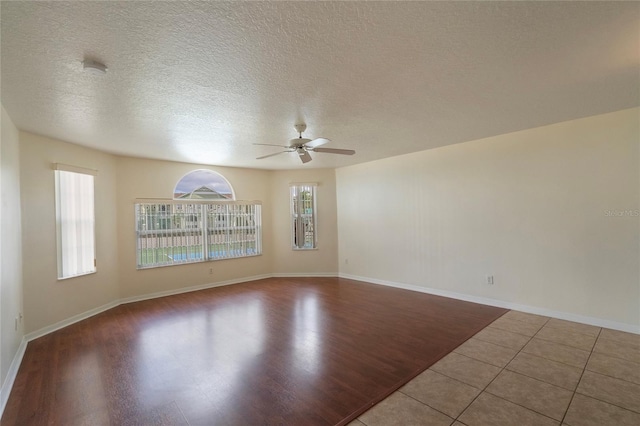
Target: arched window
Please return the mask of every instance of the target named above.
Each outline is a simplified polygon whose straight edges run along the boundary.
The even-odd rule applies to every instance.
[[[174,187],[173,200],[142,201],[135,203],[137,243],[137,268],[141,269],[182,264],[262,255],[261,201],[240,201],[235,199],[235,194],[229,182],[220,174],[209,170],[199,169],[184,175]]]
[[[173,194],[173,198],[177,200],[235,200],[235,195],[229,182],[220,174],[210,170],[198,169],[186,174],[179,180],[174,189]]]

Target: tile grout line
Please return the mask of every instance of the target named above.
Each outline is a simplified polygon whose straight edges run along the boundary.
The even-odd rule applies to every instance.
[[[481,393],[487,393],[495,397],[506,401],[513,404],[521,407],[527,410],[548,418],[554,421],[558,422],[559,420],[549,416],[549,415],[542,413],[531,408],[509,400],[501,396],[492,393],[487,389],[503,371],[507,371],[515,374],[519,374],[542,383],[552,386],[557,387],[564,390],[571,391],[567,389],[561,387],[544,381],[536,378],[525,375],[516,371],[509,370],[506,368],[509,364],[521,351],[518,351],[516,354],[502,370],[498,374],[485,388]],[[544,326],[543,324],[538,331],[539,332]],[[530,337],[531,341],[535,336],[535,335]],[[541,357],[539,358],[546,359],[548,358]],[[562,424],[561,420],[559,424]],[[527,354],[526,352],[523,353]],[[566,409],[565,412],[566,415]]]
[[[487,343],[489,343],[505,348],[518,351],[518,352],[523,348],[517,349],[516,349],[513,347],[507,346],[503,344],[494,342],[487,340],[483,339],[480,337],[478,337],[474,336],[473,338],[484,342]],[[527,336],[525,337],[530,337],[528,336]]]
[[[610,378],[615,380],[619,380],[630,384],[640,386],[640,383],[638,383],[627,380],[623,378],[612,376],[611,375],[600,372],[594,370],[586,369],[586,367],[585,366],[586,371],[589,371],[590,373],[599,375]],[[591,359],[591,355],[587,361],[587,362]],[[620,359],[621,358],[614,358],[616,359]],[[624,361],[627,361],[625,360],[621,359]],[[639,363],[639,367],[640,369],[640,365]],[[598,398],[593,398],[596,399]]]
[[[565,347],[580,350],[586,352],[590,352],[593,350],[589,350],[570,345],[552,340],[541,337],[536,337],[537,339],[542,340],[546,342],[549,342],[561,345]],[[596,341],[594,339],[594,343],[591,345],[592,347],[595,345]],[[597,336],[596,339],[597,341]]]
[[[466,425],[458,419],[464,412],[485,390],[506,367],[517,355],[519,351],[506,363],[504,367],[499,367],[489,363],[471,357],[461,353],[455,352],[455,349],[448,354],[454,353],[472,360],[484,363],[497,368],[501,368],[500,372],[496,376],[496,377],[483,388],[479,388],[437,371],[430,368],[430,367],[424,371],[430,371],[448,378],[464,385],[472,387],[480,391],[466,407],[461,411],[459,415],[454,418],[443,412],[403,392],[399,389],[398,391],[404,395],[450,418],[452,418],[454,423],[457,421]],[[512,350],[513,348],[504,347]],[[530,339],[533,337],[526,336]],[[475,335],[470,338],[470,339],[475,337]],[[488,343],[494,344],[491,342],[485,342]],[[505,346],[497,345],[503,347]]]
[[[502,329],[498,327],[493,326],[492,328],[502,331],[505,331],[523,336],[532,338],[534,337],[540,340],[558,344],[567,347],[580,350],[587,352],[588,350],[578,347],[559,342],[542,337],[536,335],[546,326],[553,329],[568,333],[578,334],[582,336],[593,337],[596,339],[592,347],[594,346],[599,336],[600,332],[595,336],[588,334],[566,329],[559,327],[550,326],[545,322],[532,337],[512,330]],[[507,318],[525,324],[536,325],[525,321],[521,321],[516,319]],[[488,342],[496,344],[500,346],[507,347],[493,342]],[[613,339],[608,339],[604,338],[605,340],[614,341]],[[493,323],[487,326],[487,327],[491,327]],[[477,338],[481,340],[481,338]]]
[[[516,352],[516,354],[506,363],[504,367],[502,367],[500,371],[481,391],[460,413],[455,420],[458,420],[471,405],[478,399],[495,380],[506,368],[509,364],[522,350]],[[538,414],[542,414],[534,411],[526,407],[522,407],[528,410],[532,411]],[[534,336],[531,336],[528,341],[525,345],[529,343]],[[537,330],[539,331],[544,325],[544,324]],[[489,392],[486,392],[492,395],[495,396]],[[511,401],[505,400],[506,401],[512,403]],[[545,323],[548,322],[548,318]],[[497,397],[499,398],[504,400],[503,398]],[[520,404],[515,404],[518,405]]]
[[[594,396],[581,393],[576,390],[575,393],[588,398],[616,407],[623,410],[638,414],[640,414],[640,411],[638,411],[624,407],[616,403],[604,400]],[[585,370],[588,371],[594,374],[601,375],[605,377],[610,377],[590,370]],[[617,379],[615,378],[611,377],[614,379]],[[632,382],[628,382],[626,383],[630,383]]]
[[[578,381],[576,388],[572,394],[571,398],[563,416],[560,424],[563,424],[570,407],[574,399],[583,377],[590,359],[593,353],[593,348],[595,348],[595,346],[602,330],[602,328],[600,328],[600,329],[588,358],[582,370],[582,372]]]
[[[505,367],[504,369],[508,372],[526,377],[532,380],[561,389],[561,390],[565,390],[569,392],[574,392],[570,389],[568,389],[558,385],[544,381],[544,380],[534,377],[532,377],[514,370],[510,370]],[[497,396],[499,395],[496,395],[492,394],[492,395]]]
[[[444,415],[449,418],[454,422],[450,423],[452,424],[459,420],[440,410],[428,404],[413,397],[413,396],[406,393],[402,391],[402,387],[396,391],[414,400],[419,403],[428,407]],[[453,380],[463,385],[469,386],[473,388],[477,389],[480,391],[477,396],[473,399],[475,400],[480,394],[484,392],[484,389],[481,389],[467,383],[461,381],[455,378],[449,376],[443,373],[433,370],[429,367],[422,372],[430,371],[436,374],[438,374],[451,380]],[[460,355],[473,360],[475,361],[484,362],[485,364],[493,366],[494,365],[476,359],[460,353],[455,352],[455,349],[453,350],[444,356],[447,356],[452,353],[457,353],[455,354]],[[473,339],[471,338],[475,338],[475,334],[468,339],[467,340],[467,341]],[[491,325],[489,323],[483,330],[485,329]],[[461,413],[468,408],[468,406],[463,410],[462,409]],[[491,342],[485,342],[488,343],[493,343]],[[512,348],[506,348],[509,349],[514,349]],[[482,330],[480,330],[477,334]]]
[[[595,351],[597,344],[600,339],[616,343],[625,343],[602,336],[603,327],[599,327],[596,336],[560,327],[555,327],[548,324],[552,318],[547,318],[545,322],[539,326],[536,332],[531,336],[493,326],[493,322],[471,337],[485,343],[516,351],[503,367],[498,366],[453,350],[448,354],[455,353],[460,356],[501,369],[491,381],[481,389],[443,373],[429,368],[425,370],[440,375],[456,382],[479,390],[478,394],[467,404],[453,420],[452,424],[456,422],[467,425],[459,419],[479,397],[484,393],[505,401],[547,418],[560,424],[564,424],[567,415],[576,394],[613,406],[632,413],[640,413],[635,411],[601,399],[578,392],[578,388],[586,371],[606,377],[635,385],[640,385],[631,381],[590,370],[587,367],[594,353],[634,364],[639,364],[607,353]],[[521,353],[537,358],[574,368],[581,368],[570,364],[543,356],[523,351],[534,338],[547,342],[554,343],[567,348],[588,352],[588,356],[574,389],[569,389],[517,371],[508,369],[512,361]],[[518,374],[541,383],[547,384],[572,393],[561,420],[551,417],[536,410],[514,402],[488,391],[489,387],[505,370],[514,374]],[[574,333],[582,336],[595,337],[590,350],[589,350],[536,336],[546,327],[568,333]],[[518,350],[504,344],[494,342],[475,336],[487,327],[499,332],[506,332],[528,338],[527,342]],[[398,389],[397,392],[451,419],[450,415]],[[513,318],[501,318],[523,324],[536,325],[529,322]],[[356,420],[366,426],[368,425],[357,417]]]
[[[585,349],[577,348],[574,346],[565,345],[561,343],[545,339],[540,338],[535,336],[527,336],[520,334],[519,335],[530,338],[520,349],[516,349],[513,347],[506,346],[506,345],[490,341],[474,336],[473,338],[488,343],[508,349],[515,350],[519,353],[525,348],[530,341],[534,338],[548,342],[554,343],[573,349],[577,349],[586,352],[591,352]],[[559,361],[528,352],[522,352],[528,355],[559,363],[565,365],[576,368],[581,368],[574,365],[568,364],[562,361]],[[629,361],[624,359],[611,356],[612,358],[614,358],[625,361]],[[461,353],[455,352],[461,355],[465,355]],[[489,363],[482,361],[490,365],[494,365]],[[602,354],[606,356],[610,356],[606,354]]]
[[[433,407],[427,403],[421,401],[408,394],[405,393],[400,390],[396,391],[419,403],[429,408],[442,414],[451,419],[452,419],[454,423],[457,419],[453,418],[449,415],[434,407]]]
[[[549,321],[554,319],[559,320],[558,318],[547,317],[547,320],[536,333],[537,334],[544,326],[565,332],[574,333],[590,337],[594,337],[593,335],[579,331],[566,329],[567,327],[550,325]],[[533,323],[525,320],[521,320],[516,318],[507,317],[507,319],[503,316],[498,319],[512,320],[523,324],[536,325]],[[596,328],[603,329],[603,327],[586,324],[585,325]],[[503,330],[514,333],[527,336],[512,330]],[[600,330],[596,336],[595,335],[596,339],[600,334]],[[604,339],[611,340],[615,340],[604,337]],[[488,326],[489,328],[493,323]],[[534,313],[529,315],[535,315]],[[537,316],[543,318],[545,317],[539,316]],[[494,326],[494,328],[500,328]],[[512,311],[515,312],[520,312],[518,311]],[[566,321],[565,319],[561,321]]]
[[[632,343],[614,339],[606,337],[600,336],[598,336],[598,338],[612,342],[619,344],[623,344],[629,346],[638,347],[635,349],[640,349],[640,344]],[[640,334],[638,335],[639,337],[640,335]]]
[[[579,384],[585,371],[591,371],[586,368],[591,357],[594,352],[593,350],[600,336],[602,329],[600,326],[598,333],[595,338],[591,351],[589,351],[571,346],[562,344],[557,342],[551,341],[550,342],[559,344],[563,346],[581,350],[587,352],[589,352],[589,356],[583,368],[582,369],[582,373],[574,390],[569,389],[550,383],[544,381],[534,377],[531,377],[525,374],[516,371],[508,370],[508,364],[502,369],[498,375],[504,371],[505,369],[516,374],[520,374],[531,379],[566,390],[572,392],[572,397],[565,411],[561,424],[563,422],[569,407],[576,393],[578,393],[577,390]],[[554,360],[541,356],[521,351],[534,337],[541,340],[550,341],[548,340],[536,337],[539,331],[547,325],[547,323],[544,323],[533,336],[530,336],[529,341],[518,352],[518,354],[522,352],[528,355],[551,361],[555,362],[575,368],[579,368],[563,362]],[[583,395],[595,400],[612,405],[627,411],[634,412],[636,411],[629,409],[610,402],[599,399],[588,395]],[[532,409],[513,402],[508,400],[507,401],[524,408],[528,410],[544,416],[553,420],[558,421],[557,419],[552,418],[547,415]],[[487,390],[487,389],[495,379],[495,378],[482,390],[481,394],[485,392],[498,398],[503,399],[502,397],[495,395]],[[633,382],[629,382],[623,379],[618,379],[618,378],[595,372],[592,372],[603,376],[624,381],[628,383],[634,384]],[[584,333],[574,332],[575,331],[562,330],[571,333],[576,333],[591,337],[595,337]],[[509,348],[493,342],[487,342],[499,346]],[[517,334],[522,335],[522,334],[515,332],[511,330],[504,330]],[[620,360],[627,361],[627,360],[620,358],[612,357]],[[519,321],[518,319],[509,318],[515,321]],[[559,327],[555,327],[549,326],[552,328],[560,329]],[[603,338],[606,340],[613,341],[613,339],[609,339]],[[476,398],[480,396],[479,394]]]
[[[523,352],[522,350],[519,352],[522,352],[528,355],[533,356],[550,361],[551,361],[571,367],[579,369],[582,368],[575,365],[569,364],[565,362],[539,355],[534,353],[528,352]],[[584,350],[583,350],[585,352],[589,352]],[[532,339],[534,338],[533,336]],[[554,343],[556,342],[551,342]],[[589,359],[590,355],[588,358]]]
[[[505,367],[506,370],[513,373],[521,375],[530,379],[531,379],[547,384],[551,385],[570,392],[574,392],[576,390],[574,389],[568,388],[540,379],[536,377],[531,376],[526,373],[520,371],[514,370],[509,369]],[[546,358],[540,357],[536,355],[529,354],[525,352],[524,354],[536,357],[537,358],[548,361],[557,362]],[[569,366],[568,364],[564,364],[562,365]],[[577,368],[579,367],[575,367],[573,368]],[[576,386],[577,388],[577,383]]]
[[[595,351],[595,348],[600,338],[611,342],[620,343],[612,339],[600,336],[602,331],[605,328],[601,328],[597,336],[580,378],[578,385],[586,371],[595,374],[634,385],[640,386],[640,384],[626,380],[622,378],[611,376],[610,375],[587,369],[588,365],[593,353],[609,357],[619,360],[636,364],[639,364],[632,361],[612,355]],[[577,392],[578,386],[575,387],[574,396],[576,393],[594,400],[620,408],[620,409],[640,414],[640,411],[636,411],[622,406],[616,403],[606,401],[591,395],[588,395]]]
[[[603,352],[592,350],[592,352],[594,352],[600,355],[601,355],[613,358],[619,360],[629,362],[634,364],[638,364],[640,367],[640,362],[633,361],[623,358],[621,358],[618,356]],[[605,338],[602,339],[604,340],[616,343],[616,344],[620,344],[620,342]],[[594,350],[597,343],[597,339],[594,345]],[[636,351],[640,352],[640,347],[636,349],[638,350]]]
[[[472,387],[481,391],[482,391],[482,389],[464,382],[456,378],[452,377],[449,376],[445,374],[435,370],[428,369],[428,371],[430,371],[437,374],[442,375],[442,376],[455,381],[461,384]],[[473,359],[464,355],[455,353],[458,355],[464,356],[470,359]],[[490,365],[492,364],[484,363]],[[479,361],[481,362],[483,362],[484,361]],[[477,361],[479,360],[477,360],[473,360]]]

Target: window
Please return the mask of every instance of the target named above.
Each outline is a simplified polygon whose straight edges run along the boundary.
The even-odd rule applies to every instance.
[[[135,205],[137,240],[137,269],[154,267],[260,255],[262,251],[261,240],[261,206],[260,202],[240,201],[195,201],[183,202],[176,200],[157,203],[140,203]]]
[[[228,181],[221,175],[210,170],[200,169],[191,172],[182,177],[175,186],[173,193],[173,198],[177,200],[234,200],[235,198],[232,188]]]
[[[290,190],[292,225],[292,246],[294,250],[316,249],[317,245],[316,193],[316,183],[311,184],[291,184]]]
[[[58,279],[64,279],[96,272],[95,245],[94,187],[94,179],[95,171],[59,164],[55,164],[56,223],[57,237]]]

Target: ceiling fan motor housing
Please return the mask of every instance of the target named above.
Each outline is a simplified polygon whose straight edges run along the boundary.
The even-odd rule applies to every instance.
[[[297,148],[311,141],[310,139],[304,138],[295,138],[290,140],[290,146],[293,147]]]

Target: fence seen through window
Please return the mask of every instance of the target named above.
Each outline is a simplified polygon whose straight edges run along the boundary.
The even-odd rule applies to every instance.
[[[261,204],[257,202],[236,201],[232,202],[172,202],[135,204],[137,241],[137,269],[153,267],[260,255],[262,251],[261,242]]]
[[[290,189],[292,240],[292,248],[295,250],[304,250],[315,249],[317,246],[317,233],[316,198],[316,184],[291,184]]]

